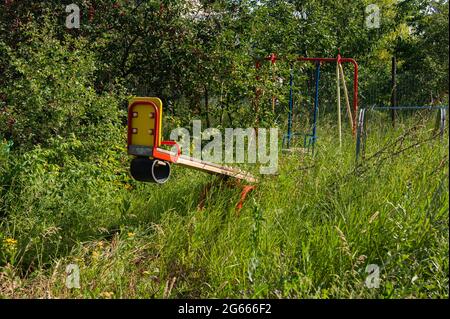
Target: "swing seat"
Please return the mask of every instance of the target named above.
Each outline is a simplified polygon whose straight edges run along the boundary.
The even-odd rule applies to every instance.
[[[290,137],[290,139],[288,134],[287,134],[283,137],[282,144],[282,152],[288,153],[292,153],[296,152],[301,153],[308,153],[309,151],[309,147],[313,145],[317,139],[317,135],[315,138],[312,134],[300,133],[292,133]],[[290,142],[294,137],[303,137],[304,142],[303,143],[303,147],[290,147]],[[286,143],[287,140],[289,143]]]
[[[283,137],[282,142],[282,149],[289,149],[290,147],[290,143],[292,139],[299,136],[303,136],[305,134],[303,133],[291,133],[289,137],[289,134],[285,134]]]
[[[299,147],[295,147],[293,148],[288,148],[282,149],[282,152],[285,153],[291,153],[289,154],[295,153],[306,154],[310,151],[309,150],[308,148]]]

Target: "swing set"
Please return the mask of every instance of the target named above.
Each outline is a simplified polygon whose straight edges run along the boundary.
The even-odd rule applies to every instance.
[[[288,122],[287,134],[283,138],[283,147],[288,150],[291,146],[292,139],[297,136],[304,136],[303,144],[305,149],[311,147],[313,155],[314,153],[314,147],[317,140],[317,127],[319,108],[319,98],[320,88],[319,88],[321,72],[321,64],[326,63],[336,63],[337,104],[338,120],[338,130],[340,147],[342,144],[341,102],[340,91],[340,81],[344,89],[347,112],[353,136],[356,136],[356,116],[358,112],[358,64],[353,58],[344,58],[339,55],[335,58],[311,58],[299,57],[293,62],[307,62],[314,63],[315,67],[315,75],[314,80],[315,84],[312,126],[311,133],[307,134],[297,132],[293,132],[293,121],[294,101],[293,97],[294,79],[293,63],[291,63],[290,72],[290,79]],[[354,67],[353,94],[353,112],[352,112],[348,95],[348,92],[343,69],[342,63],[351,63]]]

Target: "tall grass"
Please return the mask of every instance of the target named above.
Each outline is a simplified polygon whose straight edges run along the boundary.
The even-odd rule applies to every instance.
[[[379,121],[372,120],[364,160],[356,165],[354,145],[351,135],[347,133],[342,150],[338,146],[334,126],[321,122],[315,155],[296,153],[280,155],[279,174],[275,176],[263,176],[256,190],[251,193],[241,212],[236,212],[235,205],[239,198],[240,188],[236,185],[202,173],[176,167],[170,182],[161,186],[134,182],[125,175],[126,158],[118,154],[106,172],[117,170],[113,176],[106,174],[101,165],[91,165],[75,161],[53,173],[44,160],[41,168],[24,172],[13,181],[20,186],[10,188],[3,199],[6,214],[1,221],[0,235],[3,263],[0,274],[0,295],[4,297],[147,298],[204,297],[271,298],[448,298],[448,238],[449,234],[448,193],[448,132],[443,140],[433,137],[432,120],[426,115],[402,119],[395,130],[388,126],[387,115],[378,114]],[[81,289],[67,289],[65,267],[72,262],[80,267]],[[366,266],[376,263],[380,270],[380,288],[366,288]],[[211,186],[204,199],[204,208],[197,207],[206,185]],[[7,238],[17,240],[15,246]]]

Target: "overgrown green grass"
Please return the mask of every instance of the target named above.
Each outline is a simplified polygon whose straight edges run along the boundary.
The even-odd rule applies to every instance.
[[[241,192],[235,184],[198,172],[176,167],[170,182],[161,186],[134,182],[127,177],[125,149],[110,148],[91,162],[74,157],[56,160],[41,150],[28,154],[24,167],[9,175],[9,187],[3,189],[1,202],[0,251],[3,266],[0,270],[0,297],[149,298],[220,298],[448,298],[449,223],[448,204],[448,132],[443,140],[433,136],[433,122],[427,115],[400,120],[396,129],[389,128],[386,115],[376,115],[372,119],[364,160],[356,166],[354,144],[350,134],[345,135],[343,148],[339,150],[334,127],[322,122],[314,158],[309,154],[280,154],[280,167],[278,176],[262,176],[256,190],[251,193],[240,213],[234,209]],[[67,289],[65,267],[76,263],[80,269],[80,289]],[[380,288],[366,288],[366,266],[376,263],[380,270]],[[209,183],[211,187],[206,195],[203,210],[198,207],[204,188]],[[75,151],[69,147],[61,153],[70,154]]]

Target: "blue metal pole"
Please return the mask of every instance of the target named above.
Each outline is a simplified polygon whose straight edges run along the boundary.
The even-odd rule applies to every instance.
[[[316,137],[317,118],[319,107],[319,91],[320,71],[320,63],[319,61],[316,65],[316,79],[315,96],[314,113],[313,117],[313,121],[312,142],[312,147],[313,145],[312,151],[314,155],[314,147],[317,136]]]
[[[371,107],[371,109],[376,110],[429,110],[442,109],[446,109],[449,107],[447,106],[399,106],[395,107],[383,106],[373,106],[375,107]]]
[[[287,145],[289,149],[290,148],[291,136],[292,130],[292,126],[293,106],[293,69],[291,66],[290,73],[290,84],[289,103],[288,123],[288,141]]]

